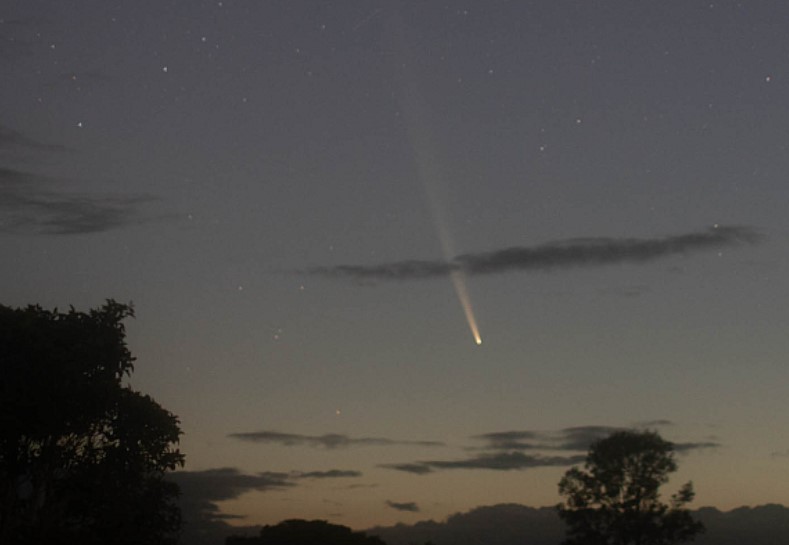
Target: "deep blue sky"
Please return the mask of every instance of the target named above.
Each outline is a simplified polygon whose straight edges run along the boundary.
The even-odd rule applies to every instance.
[[[2,304],[90,308],[108,298],[134,302],[138,318],[128,324],[130,347],[138,359],[132,383],[181,417],[189,483],[197,506],[247,516],[238,523],[271,523],[288,517],[323,518],[357,527],[435,517],[487,503],[554,504],[560,474],[608,427],[651,426],[684,447],[679,478],[695,480],[698,505],[730,506],[789,501],[784,484],[789,476],[787,369],[789,107],[789,39],[785,30],[789,9],[783,2],[609,1],[332,2],[11,0],[0,9],[0,231]],[[475,345],[453,282],[464,285],[484,344]],[[502,445],[486,435],[499,431],[529,443]]]

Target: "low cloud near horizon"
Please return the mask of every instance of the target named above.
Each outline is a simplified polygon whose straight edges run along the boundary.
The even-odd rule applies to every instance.
[[[688,254],[744,244],[757,244],[764,237],[751,227],[714,225],[707,230],[657,238],[575,238],[531,246],[517,246],[485,252],[462,254],[449,261],[439,260],[405,260],[374,265],[342,265],[308,268],[306,274],[363,281],[393,281],[418,280],[445,277],[454,272],[461,271],[469,275],[497,274],[513,271],[541,271],[626,263],[642,263],[679,254]]]
[[[177,471],[167,475],[167,479],[177,484],[180,490],[179,503],[190,534],[199,534],[203,532],[222,532],[227,530],[225,521],[245,518],[241,516],[222,512],[219,507],[218,502],[235,499],[249,492],[258,491],[282,491],[298,486],[300,480],[354,478],[363,476],[359,471],[334,469],[321,471],[262,472],[254,474],[245,474],[235,468],[226,467],[197,471]]]

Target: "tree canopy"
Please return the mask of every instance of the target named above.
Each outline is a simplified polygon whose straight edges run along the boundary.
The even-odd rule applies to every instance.
[[[280,522],[276,525],[267,525],[262,528],[258,537],[239,537],[235,536],[227,537],[226,545],[385,545],[381,539],[375,536],[369,536],[362,532],[356,532],[345,526],[332,524],[323,520],[315,520],[291,519]]]
[[[180,434],[178,418],[157,404],[153,399],[122,383],[132,373],[134,360],[126,344],[123,320],[134,315],[132,307],[109,300],[101,307],[85,313],[71,309],[67,312],[49,311],[37,306],[15,309],[0,305],[0,543],[69,543],[150,544],[174,542],[180,525],[180,514],[176,505],[177,487],[163,479],[164,473],[183,465],[183,456],[176,447]]]
[[[568,526],[568,536],[564,545],[666,545],[693,540],[703,529],[701,523],[694,521],[685,506],[695,497],[691,482],[685,483],[667,504],[660,500],[659,488],[668,482],[669,474],[677,470],[672,444],[651,431],[619,431],[594,443],[589,450],[583,470],[573,466],[559,482],[559,493],[566,498],[558,507],[560,516]]]

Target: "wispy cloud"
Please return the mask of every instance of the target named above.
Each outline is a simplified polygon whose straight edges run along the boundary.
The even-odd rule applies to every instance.
[[[124,196],[75,193],[54,190],[55,180],[42,176],[7,168],[0,167],[0,232],[14,234],[44,234],[67,235],[103,232],[121,227],[139,220],[139,213],[142,206],[154,200],[152,197],[143,195],[128,195]]]
[[[704,442],[689,442],[673,443],[673,447],[676,452],[683,454],[698,450],[705,449],[711,449],[718,448],[722,445],[720,443],[713,441],[706,441]]]
[[[294,478],[301,479],[319,479],[342,478],[347,478],[362,477],[362,472],[351,470],[334,470],[303,472],[304,473],[296,472],[290,475]]]
[[[353,484],[342,487],[342,489],[351,490],[360,489],[364,489],[377,488],[380,486],[377,484],[362,484],[356,483],[358,484]]]
[[[669,427],[675,425],[672,421],[665,419],[655,419],[657,420],[652,420],[637,422],[634,426],[638,428],[646,428]]]
[[[379,467],[420,475],[431,473],[438,470],[459,469],[484,469],[500,471],[523,470],[540,467],[568,466],[583,462],[589,448],[594,442],[604,438],[615,432],[633,428],[606,426],[577,426],[554,431],[516,430],[494,432],[473,436],[473,440],[482,442],[482,446],[469,447],[469,451],[483,451],[479,454],[463,459],[445,460],[431,460],[402,463],[381,464]],[[720,447],[719,443],[712,441],[674,443],[674,450],[681,455],[693,451]],[[637,427],[654,427],[654,425],[669,425],[670,421],[656,420]]]
[[[501,471],[521,470],[542,467],[567,466],[582,462],[585,459],[585,455],[565,456],[553,456],[529,455],[516,451],[511,452],[489,453],[461,460],[438,460],[424,461],[408,464],[382,464],[380,467],[418,474],[427,474],[436,470],[459,469],[483,469]]]
[[[543,436],[539,432],[531,431],[505,431],[503,432],[493,432],[476,436],[472,438],[484,441],[486,444],[482,448],[498,450],[528,450],[544,447],[539,443],[543,440]]]
[[[486,450],[529,450],[578,451],[585,452],[596,441],[604,438],[615,432],[627,430],[632,428],[605,426],[577,426],[554,431],[537,431],[529,430],[494,432],[475,436],[474,439],[482,441],[486,444],[479,449]],[[712,441],[700,441],[698,442],[688,442],[674,443],[674,450],[682,453],[700,449],[720,447],[719,443]],[[635,424],[636,428],[652,428],[660,426],[668,426],[672,424],[669,420],[654,420]]]
[[[68,147],[61,145],[42,142],[27,136],[19,132],[4,126],[0,125],[0,151],[18,151],[27,150],[51,152],[57,152],[68,151]]]
[[[593,442],[625,428],[621,428],[605,426],[580,426],[567,428],[558,431],[546,432],[529,430],[494,432],[475,436],[474,439],[480,440],[485,443],[482,449],[493,450],[538,450],[586,451]]]
[[[382,464],[379,465],[379,467],[420,475],[431,473],[433,471],[428,463],[422,462],[415,462],[413,463]]]
[[[340,434],[328,434],[316,436],[282,433],[274,431],[259,431],[229,434],[229,437],[249,442],[268,443],[274,443],[286,446],[301,446],[318,447],[330,449],[364,446],[381,446],[404,445],[432,447],[437,446],[443,446],[443,443],[434,441],[420,441],[398,440],[376,437],[360,437],[356,438]]]
[[[471,275],[497,274],[513,271],[538,271],[628,263],[642,263],[679,254],[689,254],[738,244],[755,244],[761,240],[761,235],[749,226],[716,226],[703,231],[656,238],[582,238],[559,241],[533,246],[518,246],[486,252],[464,254],[457,256],[450,261],[434,260],[408,260],[372,265],[341,265],[326,267],[314,267],[307,270],[307,274],[350,279],[359,281],[416,280],[447,276],[454,271],[462,271]]]
[[[420,512],[420,508],[418,506],[415,502],[396,502],[387,500],[386,505],[396,510],[407,512]]]

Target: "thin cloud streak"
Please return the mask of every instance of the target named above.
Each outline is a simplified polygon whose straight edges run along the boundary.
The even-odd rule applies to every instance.
[[[706,449],[719,448],[722,444],[712,441],[708,441],[706,442],[697,442],[677,443],[673,443],[673,447],[676,452],[683,454],[693,451],[702,449]]]
[[[301,473],[297,472],[291,475],[292,478],[299,479],[320,479],[343,478],[350,478],[361,477],[363,473],[353,470],[335,470],[321,471],[314,471]]]
[[[447,276],[454,271],[462,271],[470,275],[498,274],[513,271],[542,271],[627,263],[642,263],[679,254],[688,254],[742,244],[757,244],[763,236],[747,226],[716,226],[704,231],[651,239],[623,238],[587,238],[571,239],[534,246],[518,246],[488,252],[461,254],[448,262],[439,260],[407,260],[368,266],[360,265],[341,265],[329,267],[314,267],[307,270],[308,274],[364,281],[420,280]]]
[[[466,459],[458,460],[438,460],[422,461],[406,464],[383,464],[378,467],[421,475],[431,473],[437,470],[460,469],[483,469],[501,471],[523,470],[541,467],[569,466],[584,461],[586,455],[564,456],[534,456],[516,452],[489,453]]]
[[[548,450],[571,451],[586,451],[593,442],[606,437],[612,433],[626,429],[617,427],[601,426],[577,426],[551,432],[542,432],[530,430],[495,432],[475,436],[474,439],[481,440],[487,443],[481,448],[485,450]]]
[[[420,512],[420,508],[418,506],[415,502],[397,502],[386,500],[386,505],[393,509],[400,511],[407,512]]]
[[[284,433],[273,431],[260,431],[228,434],[228,437],[250,442],[269,443],[276,443],[286,446],[305,446],[332,449],[362,446],[382,446],[405,445],[430,447],[445,446],[442,442],[432,441],[419,441],[395,440],[386,438],[368,437],[355,438],[340,434],[327,434],[319,436],[314,436]]]

